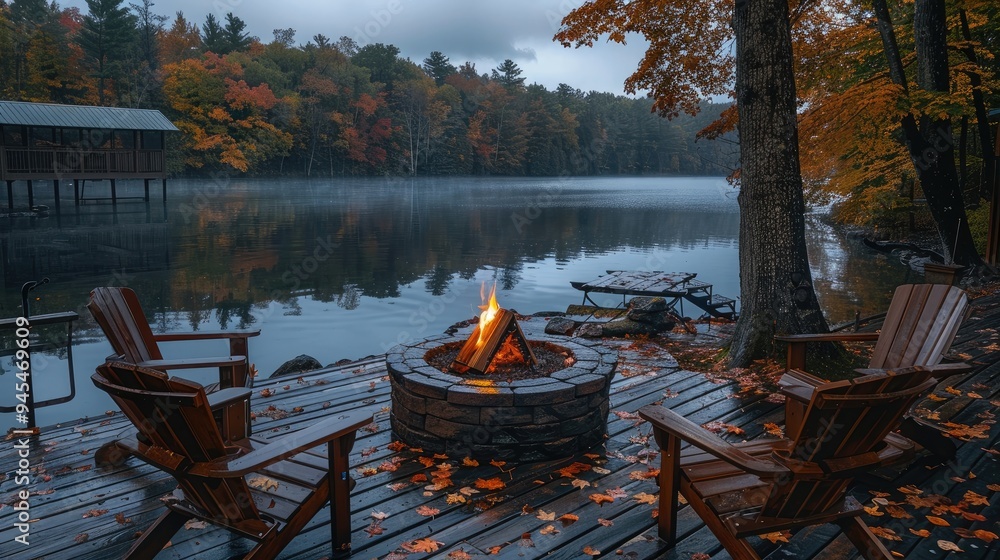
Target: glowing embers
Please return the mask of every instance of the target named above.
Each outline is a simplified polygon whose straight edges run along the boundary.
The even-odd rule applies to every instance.
[[[491,373],[497,365],[522,364],[528,367],[535,367],[537,360],[523,332],[518,324],[514,313],[499,307],[495,294],[495,284],[491,291],[488,299],[485,295],[485,284],[480,291],[485,304],[481,307],[480,321],[460,350],[449,369],[456,373],[464,374],[468,373],[481,375]]]

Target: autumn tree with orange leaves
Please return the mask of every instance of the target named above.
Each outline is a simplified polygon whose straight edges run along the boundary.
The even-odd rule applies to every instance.
[[[796,101],[789,3],[785,0],[709,0],[690,2],[675,0],[638,0],[631,2],[609,1],[589,2],[567,14],[556,37],[563,45],[590,46],[605,33],[612,41],[625,42],[628,32],[641,34],[651,43],[637,70],[625,82],[627,90],[647,89],[655,100],[654,107],[666,117],[697,111],[699,101],[707,96],[728,94],[734,82],[738,112],[725,115],[739,127],[741,152],[740,191],[740,254],[741,312],[728,352],[730,366],[743,367],[773,351],[774,334],[826,331],[827,326],[815,296],[806,251],[803,189],[799,164]],[[735,53],[730,47],[735,38]]]

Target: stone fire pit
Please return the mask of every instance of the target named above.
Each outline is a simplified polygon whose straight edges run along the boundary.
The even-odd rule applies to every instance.
[[[617,365],[617,352],[603,347],[597,342],[550,338],[535,335],[529,343],[562,347],[576,360],[571,366],[544,377],[509,381],[499,377],[482,376],[468,377],[443,372],[428,364],[425,357],[428,353],[450,343],[461,343],[465,338],[442,336],[395,347],[385,356],[391,384],[392,402],[391,424],[395,437],[409,445],[430,452],[513,461],[531,461],[568,456],[601,444],[606,434],[610,383]]]

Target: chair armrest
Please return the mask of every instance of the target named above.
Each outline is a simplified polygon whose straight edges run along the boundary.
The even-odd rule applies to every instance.
[[[196,464],[188,472],[193,475],[217,478],[228,478],[241,477],[265,467],[312,448],[348,435],[352,435],[359,429],[373,421],[372,414],[359,410],[327,419],[297,432],[285,434],[280,438],[241,456],[237,455],[225,457],[215,461]]]
[[[154,334],[153,338],[158,342],[183,341],[222,339],[245,338],[254,337],[259,335],[261,331],[258,329],[253,330],[227,331],[208,331],[186,332],[177,332]]]
[[[809,334],[779,335],[774,337],[774,340],[792,343],[819,342],[840,342],[863,341],[876,341],[879,337],[879,333],[860,332],[858,333],[825,333]]]
[[[223,408],[232,404],[249,400],[253,392],[249,389],[233,387],[219,390],[206,394],[210,407],[213,411]]]
[[[764,478],[772,478],[790,473],[789,469],[770,461],[755,458],[704,429],[680,415],[662,406],[651,405],[639,409],[639,416],[648,421],[657,429],[675,436],[716,457],[748,472]]]
[[[144,361],[137,364],[139,366],[164,371],[176,369],[189,369],[219,367],[231,367],[240,365],[246,362],[246,356],[227,356],[225,357],[191,358],[185,359],[155,360]]]
[[[810,400],[815,389],[828,381],[801,370],[791,369],[784,374],[780,379],[778,383],[779,387],[779,392],[787,397],[806,403]]]
[[[932,376],[940,380],[955,375],[968,373],[976,369],[976,366],[965,362],[957,362],[955,363],[943,363],[932,366],[924,366],[924,368],[930,371]]]

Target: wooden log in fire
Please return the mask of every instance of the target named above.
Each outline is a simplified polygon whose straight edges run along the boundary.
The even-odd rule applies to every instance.
[[[508,341],[519,351],[526,365],[533,366],[537,364],[537,360],[522,330],[518,324],[514,313],[502,308],[497,311],[493,319],[486,324],[479,323],[461,349],[450,367],[451,371],[462,374],[469,373],[483,375],[488,371],[490,365]],[[481,337],[480,329],[485,329]]]

